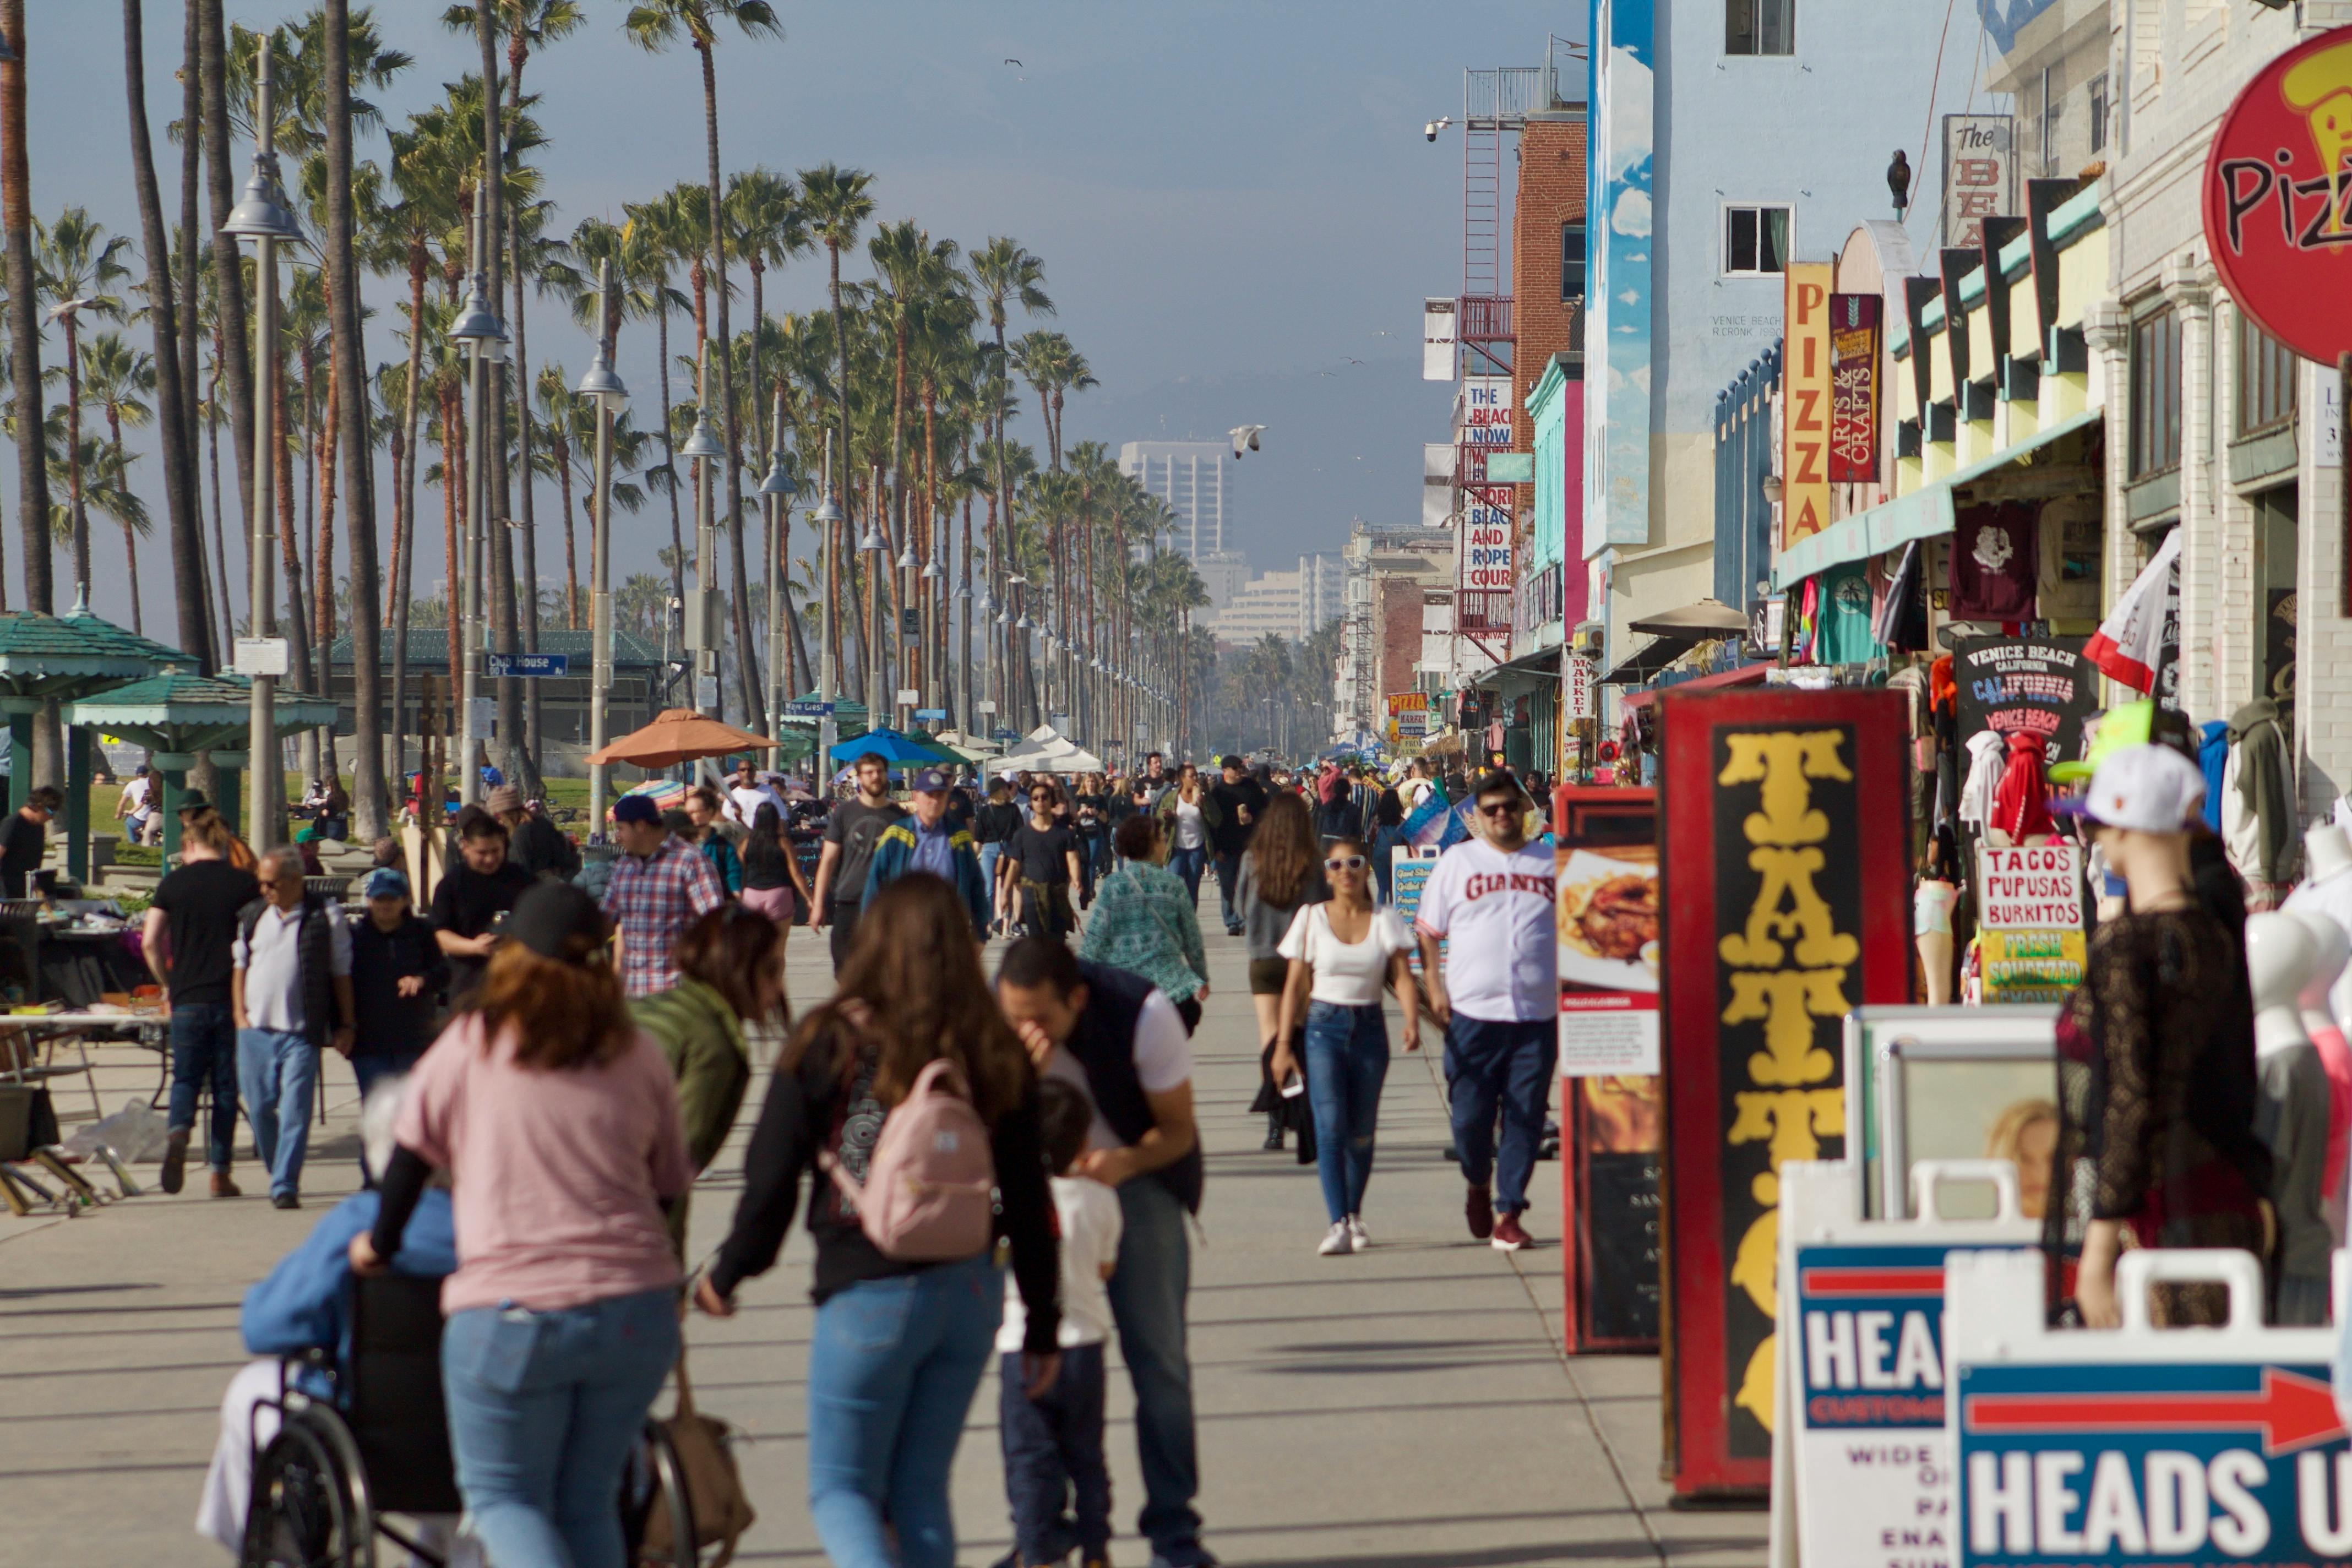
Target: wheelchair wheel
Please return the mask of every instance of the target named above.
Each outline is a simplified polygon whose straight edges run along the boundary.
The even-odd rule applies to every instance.
[[[700,1553],[683,1468],[667,1433],[658,1422],[647,1421],[641,1442],[625,1472],[620,1503],[628,1562],[638,1568],[698,1568]]]
[[[348,1436],[312,1409],[288,1411],[280,1429],[257,1459],[240,1568],[375,1568],[373,1522]]]

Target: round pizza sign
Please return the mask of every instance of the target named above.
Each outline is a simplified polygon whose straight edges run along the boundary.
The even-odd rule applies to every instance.
[[[2352,26],[2315,37],[2274,59],[2240,93],[2215,133],[2205,173],[2203,219],[2207,243],[2230,296],[2272,335],[2304,356],[2328,363],[2352,349]]]

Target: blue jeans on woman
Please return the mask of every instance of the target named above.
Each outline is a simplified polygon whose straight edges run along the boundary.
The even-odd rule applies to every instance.
[[[1182,880],[1191,901],[1197,907],[1199,888],[1204,872],[1207,852],[1205,846],[1191,848],[1172,848],[1166,867]]]
[[[206,1160],[212,1171],[226,1173],[230,1168],[238,1100],[237,1033],[229,1005],[184,1003],[171,1008],[169,1028],[173,1074],[166,1122],[172,1131],[194,1129],[200,1090],[210,1087],[211,1109],[205,1144]]]
[[[1383,1014],[1379,1004],[1353,1007],[1316,1001],[1309,1005],[1304,1030],[1307,1090],[1318,1144],[1318,1175],[1331,1222],[1360,1215],[1372,1164],[1378,1108],[1391,1054]]]
[[[849,1285],[827,1298],[816,1311],[807,1391],[808,1458],[811,1513],[825,1552],[834,1568],[953,1568],[956,1549],[948,1484],[958,1442],[992,1351],[1004,1300],[1003,1272],[987,1253],[966,1261]]]
[[[679,1352],[677,1291],[666,1287],[544,1312],[508,1306],[464,1310],[450,1315],[442,1338],[442,1363],[450,1435],[459,1489],[490,1562],[561,1568],[624,1568],[625,1551],[618,1508],[622,1476],[651,1406]]]

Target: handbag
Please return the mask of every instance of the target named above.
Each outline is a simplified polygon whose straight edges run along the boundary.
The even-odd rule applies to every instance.
[[[677,1393],[673,1415],[655,1422],[674,1454],[689,1510],[688,1533],[695,1545],[716,1544],[720,1549],[706,1568],[727,1568],[740,1537],[756,1520],[730,1445],[731,1428],[725,1421],[696,1411],[682,1345],[677,1371]],[[671,1556],[676,1526],[670,1516],[667,1492],[657,1489],[646,1518],[643,1539],[644,1557],[667,1561]]]

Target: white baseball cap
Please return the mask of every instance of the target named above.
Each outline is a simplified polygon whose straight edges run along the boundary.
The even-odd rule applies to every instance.
[[[2151,832],[2179,832],[2203,803],[2206,784],[2201,771],[2179,752],[2167,745],[2146,743],[2120,749],[2101,762],[2083,799],[2082,813],[2095,822],[2117,828]]]

